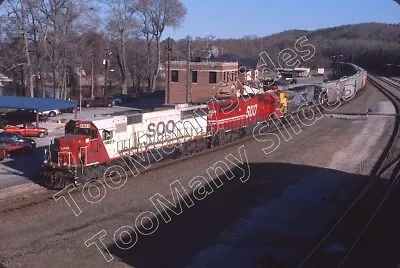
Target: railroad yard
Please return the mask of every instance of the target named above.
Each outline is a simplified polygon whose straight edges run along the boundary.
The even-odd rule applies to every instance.
[[[307,267],[319,267],[322,255],[333,260],[332,267],[336,267],[335,262],[343,259],[343,255],[352,244],[339,238],[323,238],[370,180],[370,174],[389,140],[395,124],[395,107],[371,82],[353,99],[333,111],[325,112],[322,117],[310,126],[300,125],[301,131],[285,138],[280,131],[274,130],[279,140],[279,146],[273,151],[265,152],[269,141],[251,136],[242,141],[219,148],[211,152],[203,152],[183,160],[173,160],[164,165],[155,164],[136,177],[129,177],[121,188],[97,185],[97,191],[79,188],[64,198],[55,190],[46,190],[35,185],[35,190],[12,195],[6,193],[1,200],[1,216],[0,263],[8,267],[104,267],[108,262],[115,267],[251,267],[256,264],[262,267],[293,267],[302,263]],[[162,196],[172,202],[176,196],[170,189],[186,189],[180,201],[182,211],[159,214],[153,198]],[[16,182],[26,183],[24,176],[13,178],[6,174],[1,187],[6,188]],[[61,124],[52,123],[50,137],[62,135]],[[400,97],[400,90],[375,78],[387,90]],[[207,186],[193,191],[193,180],[197,178]],[[380,180],[384,188],[392,182],[383,176]],[[103,113],[102,109],[81,111],[92,117],[92,112]],[[11,160],[3,163],[4,169],[13,168]],[[223,162],[224,175],[215,165]],[[31,161],[32,157],[22,156],[24,164]],[[358,254],[364,254],[366,249],[356,248]],[[385,256],[386,263],[398,261]],[[114,107],[114,112],[130,108]],[[133,229],[140,221],[143,229]],[[118,245],[114,239],[122,236]],[[36,159],[41,160],[39,151]],[[316,248],[320,241],[322,247]],[[399,147],[395,147],[394,155]]]

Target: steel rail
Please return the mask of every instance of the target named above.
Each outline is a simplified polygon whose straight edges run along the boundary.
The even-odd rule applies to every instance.
[[[354,209],[378,181],[382,175],[393,167],[400,168],[399,162],[400,158],[398,157],[393,161],[389,163],[386,162],[392,154],[398,139],[400,132],[400,118],[395,116],[395,125],[391,136],[388,143],[372,171],[371,174],[373,174],[368,182],[357,196],[339,218],[322,238],[318,241],[317,245],[313,248],[297,267],[304,267],[309,263],[313,263],[314,266],[316,261],[319,265],[323,265],[317,262],[321,259],[321,255],[320,251],[323,245],[327,244],[330,240],[334,240],[339,235],[334,232],[340,232],[339,228],[345,226],[346,222],[345,221],[350,216]],[[367,220],[359,235],[352,244],[350,248],[339,263],[339,266],[346,260],[365,231],[374,217],[381,207],[382,204],[398,182],[395,178],[392,185],[380,201],[377,208]],[[373,79],[370,76],[368,79],[370,83],[389,99],[393,104],[397,114],[399,114],[400,108],[400,98],[399,98],[391,92],[387,90]],[[400,170],[396,170],[396,178],[398,171]]]

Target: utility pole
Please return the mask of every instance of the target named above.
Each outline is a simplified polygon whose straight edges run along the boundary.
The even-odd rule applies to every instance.
[[[337,70],[337,74],[339,78],[340,69],[339,65],[340,57],[344,56],[342,55],[338,55]]]
[[[339,57],[338,55],[337,62],[337,68],[336,69],[337,77],[339,77]]]
[[[94,55],[92,52],[91,57],[91,98],[94,98]]]
[[[166,104],[169,103],[170,85],[170,55],[172,50],[170,42],[170,38],[168,38],[168,45],[167,49],[168,51],[167,56],[168,54],[167,63],[167,83],[165,95],[165,102]]]
[[[104,98],[105,95],[105,92],[107,80],[107,61],[106,58],[103,62],[104,66],[105,66],[104,75],[104,83],[103,90],[102,94]]]
[[[82,98],[82,84],[81,80],[82,76],[82,67],[79,67],[78,71],[79,79],[79,118],[81,118]]]
[[[188,103],[192,101],[191,86],[191,78],[190,61],[190,41],[188,38],[187,45],[187,80],[187,89],[186,102]]]
[[[103,96],[104,98],[105,94],[107,83],[107,74],[109,62],[109,57],[111,53],[108,48],[106,49],[105,50],[105,60],[104,58],[103,63],[105,68],[104,85],[103,92]]]

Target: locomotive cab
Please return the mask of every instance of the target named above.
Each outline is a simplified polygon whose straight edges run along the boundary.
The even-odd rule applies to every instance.
[[[97,151],[98,147],[98,132],[96,127],[91,122],[77,121],[70,120],[65,127],[65,136],[59,137],[54,139],[54,144],[48,157],[45,161],[45,164],[60,167],[67,168],[87,165],[88,161],[87,157],[89,152]]]
[[[96,125],[89,121],[78,121],[70,120],[65,127],[65,135],[61,137],[55,138],[54,143],[48,155],[46,152],[44,163],[44,175],[54,179],[50,179],[53,183],[57,181],[61,178],[64,180],[68,178],[75,181],[79,174],[83,174],[87,171],[89,167],[109,160],[105,147]]]

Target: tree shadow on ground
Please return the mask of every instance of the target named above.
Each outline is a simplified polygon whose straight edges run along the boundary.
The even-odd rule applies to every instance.
[[[316,244],[316,238],[336,215],[340,211],[347,206],[348,200],[365,181],[367,177],[334,170],[301,165],[274,163],[249,163],[250,177],[244,184],[240,179],[246,166],[233,170],[234,178],[230,180],[220,175],[223,185],[218,188],[211,182],[207,188],[214,191],[199,201],[199,193],[190,195],[178,203],[182,206],[182,214],[176,215],[169,211],[163,213],[152,219],[153,225],[152,230],[149,221],[136,230],[138,239],[134,245],[128,243],[124,245],[118,240],[123,249],[113,243],[106,246],[111,254],[132,267],[291,267],[305,254],[304,249],[308,249]],[[136,218],[126,224],[134,227]],[[171,221],[167,223],[162,219],[171,216]],[[129,241],[129,236],[122,236],[122,241]],[[141,235],[140,232],[147,233],[154,231],[151,235]],[[194,205],[189,208],[186,204],[192,201]],[[134,238],[136,234],[131,231],[130,236]],[[165,197],[173,203],[171,196]],[[218,183],[218,177],[212,181]],[[186,189],[190,189],[189,185],[184,185]]]
[[[43,170],[44,150],[49,146],[41,146],[36,148],[31,152],[11,152],[10,158],[4,160],[0,163],[6,168],[5,172],[9,172],[12,174],[25,177],[29,180],[42,186],[41,173]]]

